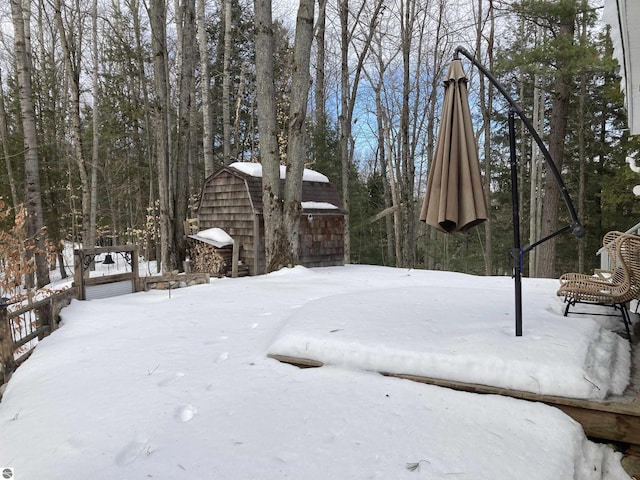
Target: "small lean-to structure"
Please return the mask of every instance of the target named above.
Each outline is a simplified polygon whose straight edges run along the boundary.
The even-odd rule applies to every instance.
[[[233,240],[239,250],[239,260],[247,267],[251,275],[266,273],[262,190],[262,169],[259,163],[237,162],[219,170],[206,179],[203,187],[197,212],[199,230],[218,228],[224,230]],[[331,183],[326,176],[312,170],[305,169],[303,181],[301,223],[300,221],[299,264],[310,267],[344,265],[344,231],[345,213],[335,184]],[[284,167],[281,167],[281,189],[284,184]]]

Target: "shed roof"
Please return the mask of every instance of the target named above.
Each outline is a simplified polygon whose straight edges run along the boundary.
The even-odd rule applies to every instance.
[[[342,203],[335,184],[330,182],[324,175],[306,168],[302,186],[302,213],[331,213],[344,214]],[[234,164],[222,168],[211,176],[207,181],[223,174],[230,174],[243,180],[247,186],[247,190],[255,213],[261,214],[263,210],[262,187],[262,176],[257,174],[259,170],[244,168],[234,168]],[[284,192],[284,179],[281,175],[280,186],[280,191]]]

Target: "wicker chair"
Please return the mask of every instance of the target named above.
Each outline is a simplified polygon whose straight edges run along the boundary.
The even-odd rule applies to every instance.
[[[560,281],[561,285],[557,293],[558,296],[563,296],[567,304],[564,313],[565,317],[569,312],[569,308],[577,303],[589,303],[613,307],[621,312],[627,335],[631,338],[630,327],[631,323],[627,304],[632,300],[640,298],[640,236],[614,231],[607,233],[603,239],[603,245],[608,254],[611,261],[611,270],[606,272],[599,272],[592,276],[575,273],[568,273],[561,276]]]

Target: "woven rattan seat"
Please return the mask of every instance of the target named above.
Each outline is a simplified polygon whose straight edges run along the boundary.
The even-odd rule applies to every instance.
[[[570,308],[578,303],[589,303],[610,306],[621,312],[627,333],[631,338],[630,327],[630,317],[627,304],[632,300],[640,298],[640,236],[613,231],[607,233],[603,239],[603,246],[608,254],[611,261],[611,270],[607,272],[599,272],[593,275],[588,275],[576,273],[566,273],[560,277],[561,285],[557,293],[558,296],[563,296],[567,304],[564,315],[568,314]]]

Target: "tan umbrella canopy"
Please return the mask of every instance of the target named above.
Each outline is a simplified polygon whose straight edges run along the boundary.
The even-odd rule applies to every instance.
[[[454,59],[450,65],[445,84],[445,92],[442,110],[442,119],[438,135],[434,158],[429,171],[426,194],[419,219],[445,233],[464,232],[488,219],[485,197],[483,191],[477,147],[475,140],[468,101],[467,79],[460,59]]]

